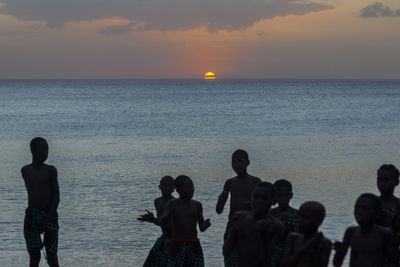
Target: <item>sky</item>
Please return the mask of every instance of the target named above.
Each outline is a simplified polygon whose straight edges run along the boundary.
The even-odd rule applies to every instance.
[[[371,1],[365,0],[138,0],[0,0],[0,79],[86,79],[191,78],[202,78],[206,72],[214,72],[217,78],[268,78],[319,79],[400,79],[400,0]]]

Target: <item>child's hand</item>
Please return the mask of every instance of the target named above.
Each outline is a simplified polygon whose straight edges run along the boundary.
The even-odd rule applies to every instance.
[[[203,232],[211,226],[211,224],[210,219],[207,219],[201,224],[200,229],[202,232]]]
[[[246,214],[246,213],[242,211],[237,211],[232,218],[231,223],[232,230],[238,230],[242,224],[243,221]]]
[[[337,241],[333,243],[333,248],[336,252],[342,249],[343,247],[343,243],[339,241]]]
[[[138,221],[142,221],[153,222],[155,219],[154,214],[151,212],[147,210],[146,211],[147,213],[142,215],[136,219],[140,220]]]

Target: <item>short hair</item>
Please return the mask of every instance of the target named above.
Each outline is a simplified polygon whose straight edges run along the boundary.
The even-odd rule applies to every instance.
[[[392,164],[384,164],[382,165],[381,165],[379,169],[378,168],[377,172],[384,171],[386,171],[392,173],[395,177],[398,182],[399,180],[399,170]]]
[[[37,148],[40,142],[41,143],[46,143],[47,145],[47,141],[44,138],[40,137],[36,137],[31,140],[30,145],[31,152],[34,152]]]
[[[381,212],[382,210],[382,205],[379,197],[374,194],[370,193],[363,193],[365,194],[361,194],[357,199],[365,198],[371,201],[372,204],[375,211],[377,212]]]
[[[325,217],[326,213],[325,208],[320,202],[314,201],[307,201],[300,206],[300,210],[302,208],[309,208],[311,212],[311,215],[316,224],[319,226],[321,225]]]
[[[249,158],[248,154],[245,150],[240,149],[236,150],[234,153],[233,151],[232,158],[237,157],[243,158],[248,161],[249,161]]]
[[[253,191],[253,192],[258,188],[264,188],[269,189],[271,193],[273,198],[275,198],[276,194],[276,191],[272,183],[265,181],[261,181],[263,182],[258,183],[255,187]]]
[[[175,185],[176,189],[177,189],[181,188],[186,180],[188,180],[192,181],[190,177],[183,175],[179,175],[179,176],[175,178]]]
[[[284,187],[288,189],[290,190],[288,191],[292,191],[292,183],[291,185],[290,181],[284,179],[280,179],[274,182],[274,186],[275,188]]]
[[[160,180],[160,184],[165,181],[168,180],[172,180],[172,182],[174,182],[174,178],[170,176],[166,175],[168,176],[163,176]]]

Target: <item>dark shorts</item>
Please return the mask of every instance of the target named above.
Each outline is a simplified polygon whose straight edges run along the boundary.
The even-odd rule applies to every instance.
[[[233,250],[229,256],[225,257],[224,258],[224,263],[225,267],[232,267],[236,266],[237,256],[237,248],[235,247],[234,246]],[[228,221],[224,235],[224,241],[225,243],[227,239],[231,229],[230,221],[229,223]]]
[[[158,238],[149,253],[143,266],[144,267],[162,267],[166,266],[168,258],[168,255],[166,249],[165,242],[166,238],[163,234],[162,236]]]
[[[56,218],[47,225],[43,232],[40,232],[39,226],[45,219],[47,215],[47,212],[39,209],[31,208],[27,208],[25,213],[24,228],[24,236],[28,252],[40,251],[44,246],[47,254],[56,254],[58,249],[58,233],[59,227],[58,222]],[[44,234],[44,238],[42,242],[41,236],[39,235]]]
[[[204,258],[202,248],[199,241],[196,237],[195,239],[185,240],[172,240],[168,249],[168,262],[167,267],[204,267]]]

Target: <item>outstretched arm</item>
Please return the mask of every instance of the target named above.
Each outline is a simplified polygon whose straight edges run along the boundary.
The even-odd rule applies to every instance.
[[[144,214],[140,216],[136,219],[140,220],[138,221],[149,222],[159,226],[160,224],[157,218],[155,218],[153,213],[147,210],[146,209],[146,214]]]
[[[343,238],[343,242],[336,242],[333,244],[333,248],[335,251],[336,252],[334,256],[333,263],[334,267],[339,267],[341,266],[346,255],[349,247],[350,238],[353,231],[353,228],[347,228],[347,229]]]
[[[203,232],[210,226],[211,226],[210,219],[204,220],[203,215],[203,210],[202,205],[199,201],[197,204],[197,219],[200,231]]]
[[[227,200],[229,195],[230,189],[230,181],[231,181],[230,179],[226,181],[222,192],[221,193],[218,198],[218,201],[216,207],[216,212],[217,214],[221,214],[222,213]]]

